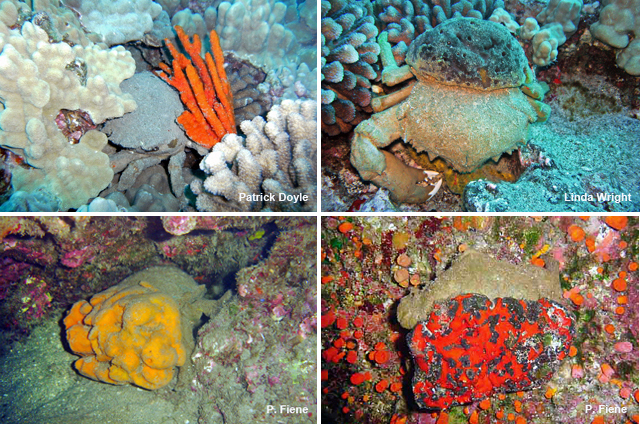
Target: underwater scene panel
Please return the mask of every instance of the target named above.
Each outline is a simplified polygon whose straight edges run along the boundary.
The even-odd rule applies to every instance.
[[[450,1],[428,0],[329,0],[322,2],[321,111],[322,210],[352,212],[398,211],[541,212],[636,212],[640,210],[640,181],[636,172],[640,165],[636,152],[640,138],[640,76],[639,5],[637,0],[584,1],[580,0],[517,1],[513,0]]]
[[[322,423],[638,423],[638,218],[621,216],[527,217],[401,217],[322,217],[321,222],[321,413]]]
[[[3,423],[317,423],[317,217],[54,217],[0,217],[0,395],[0,417]]]
[[[74,211],[84,212],[271,211],[316,211],[317,116],[317,2],[313,0],[24,0],[0,1],[0,166],[0,211],[17,212]]]

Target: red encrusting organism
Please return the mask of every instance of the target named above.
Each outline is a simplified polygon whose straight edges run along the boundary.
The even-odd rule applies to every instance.
[[[558,363],[568,355],[574,333],[574,319],[566,309],[554,301],[544,298],[537,301],[497,298],[492,301],[484,295],[464,294],[435,305],[427,321],[418,324],[408,336],[408,341],[415,363],[413,382],[413,392],[417,403],[421,408],[441,409],[485,399],[496,393],[521,391],[537,387],[550,379]]]

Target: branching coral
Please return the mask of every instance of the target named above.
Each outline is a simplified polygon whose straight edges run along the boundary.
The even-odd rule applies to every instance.
[[[502,8],[496,8],[488,19],[491,21],[502,24],[513,34],[516,34],[520,26],[516,20],[507,11]]]
[[[567,38],[576,32],[583,4],[582,0],[551,0],[543,10],[537,15],[536,19],[530,17],[526,19],[520,31],[521,37],[525,39],[532,39],[533,62],[537,65],[542,66],[546,66],[555,61],[558,54],[558,47],[566,42]]]
[[[227,72],[234,100],[234,109],[237,122],[253,119],[255,116],[267,114],[272,105],[280,103],[284,98],[293,100],[316,99],[317,91],[317,76],[315,68],[310,69],[306,63],[285,65],[270,70],[266,73],[245,60],[239,60],[234,53],[229,53],[225,58],[228,65]]]
[[[431,20],[432,13],[429,3],[406,0],[374,0],[374,13],[381,22],[381,32],[387,32],[388,41],[393,47],[393,54],[398,66],[403,64],[407,49],[416,36],[420,35],[427,29],[432,27]]]
[[[546,66],[556,60],[558,53],[558,47],[566,42],[566,37],[562,29],[562,25],[559,23],[552,23],[543,26],[540,30],[536,32],[532,39],[533,61],[536,64],[540,66]]]
[[[195,34],[192,43],[181,27],[176,25],[175,29],[184,48],[190,56],[190,60],[183,54],[178,52],[174,45],[166,39],[167,46],[173,57],[172,69],[165,64],[160,64],[162,71],[158,73],[159,77],[179,91],[182,101],[188,109],[179,116],[177,121],[185,130],[187,136],[196,142],[208,148],[214,145],[226,134],[235,133],[235,121],[231,91],[223,65],[224,60],[216,32],[212,30],[210,34],[210,40],[213,57],[208,51],[203,59],[200,55],[202,48],[199,36]]]
[[[316,0],[305,0],[295,4],[273,0],[242,0],[220,1],[211,2],[204,1],[199,7],[184,9],[174,14],[171,20],[172,25],[180,25],[188,35],[199,34],[202,38],[207,31],[214,30],[219,34],[222,48],[225,52],[232,51],[238,59],[250,62],[254,66],[266,71],[283,66],[294,66],[304,62],[310,67],[316,64]]]
[[[497,10],[504,7],[504,2],[500,0],[480,0],[476,1],[460,0],[437,0],[430,2],[423,2],[415,0],[377,0],[373,1],[374,9],[374,15],[378,17],[381,27],[381,32],[387,32],[387,41],[392,45],[393,55],[399,67],[403,64],[408,47],[415,38],[426,30],[454,17],[472,17],[482,19],[487,19]]]
[[[550,0],[544,9],[536,17],[537,21],[542,25],[554,23],[561,23],[563,32],[567,35],[570,35],[576,32],[583,4],[583,0]]]
[[[241,123],[240,127],[247,136],[246,140],[236,135],[226,135],[201,162],[200,166],[209,176],[205,181],[195,180],[191,183],[191,189],[197,196],[197,208],[202,211],[258,211],[265,208],[282,211],[314,211],[316,206],[316,106],[314,101],[298,101],[284,100],[281,105],[274,106],[268,114],[266,123],[260,116]]]
[[[477,1],[459,0],[434,0],[432,23],[433,27],[434,26],[454,17],[466,17],[482,19],[487,19],[496,8],[504,8],[504,2],[501,0],[481,0]]]
[[[23,157],[26,165],[13,170],[12,185],[14,190],[34,191],[41,186],[60,199],[60,209],[77,208],[109,184],[113,175],[108,158],[101,150],[107,142],[105,135],[93,129],[81,135],[77,133],[78,127],[68,129],[74,136],[71,141],[59,126],[65,122],[56,119],[63,110],[72,111],[79,115],[90,117],[93,124],[99,124],[107,119],[120,116],[136,108],[135,101],[120,90],[119,84],[135,72],[135,63],[129,52],[120,47],[106,50],[96,45],[70,45],[63,42],[51,42],[49,35],[44,29],[30,22],[19,25],[17,8],[10,2],[3,2],[0,24],[0,94],[5,108],[0,113],[0,145]],[[90,127],[80,126],[81,133]]]
[[[283,2],[272,0],[235,0],[220,2],[217,7],[208,7],[203,15],[208,29],[215,29],[220,36],[220,43],[224,51],[234,51],[241,59],[247,59],[255,66],[272,69],[282,65],[297,64],[304,61],[311,66],[316,63],[316,53],[315,2],[311,0],[300,2],[297,8]]]
[[[323,0],[322,5],[322,64],[322,130],[331,136],[350,130],[368,116],[363,112],[371,112],[370,104],[372,95],[371,90],[371,82],[379,77],[377,61],[380,50],[375,40],[378,32],[373,20],[371,3],[367,1],[349,2],[342,0]]]
[[[297,66],[285,66],[269,71],[265,83],[269,85],[269,93],[274,103],[278,102],[282,99],[317,99],[317,75],[316,68],[312,69],[304,63]]]

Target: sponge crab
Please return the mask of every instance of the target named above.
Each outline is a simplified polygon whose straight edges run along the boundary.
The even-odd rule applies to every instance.
[[[528,390],[542,386],[549,381],[569,352],[576,330],[576,318],[562,303],[562,291],[559,278],[559,264],[550,258],[545,268],[529,264],[514,264],[474,250],[467,250],[430,284],[420,289],[414,288],[400,300],[397,309],[397,321],[404,329],[411,329],[407,341],[415,364],[412,388],[416,403],[421,409],[445,409],[451,406],[467,404],[497,394]]]
[[[494,22],[473,18],[454,18],[426,31],[412,42],[406,57],[406,65],[400,67],[396,65],[384,32],[378,37],[383,65],[382,82],[392,87],[415,76],[417,80],[398,91],[372,101],[372,107],[377,113],[356,127],[351,149],[351,162],[363,178],[389,190],[394,201],[410,203],[419,203],[430,199],[442,185],[435,172],[409,167],[389,152],[380,149],[400,138],[409,143],[419,152],[426,151],[430,159],[441,157],[453,168],[461,172],[471,172],[491,158],[497,160],[502,153],[512,151],[526,142],[529,123],[546,121],[550,112],[549,106],[541,102],[545,91],[536,81],[522,47],[505,27]]]

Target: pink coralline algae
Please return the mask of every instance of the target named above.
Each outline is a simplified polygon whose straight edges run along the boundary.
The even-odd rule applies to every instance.
[[[288,217],[282,217],[275,220],[269,217],[228,217],[224,216],[220,217],[210,216],[194,217],[178,216],[176,217],[163,217],[162,219],[164,230],[173,235],[183,235],[195,230],[211,231],[238,230],[245,232],[252,232],[269,223],[275,223],[282,226],[290,227],[290,223],[294,223],[295,219]]]
[[[633,346],[630,342],[626,341],[622,341],[624,342],[619,342],[614,345],[614,349],[619,352],[622,353],[628,353],[632,351],[633,350]]]
[[[421,408],[440,409],[484,399],[496,393],[522,391],[537,387],[549,380],[559,362],[567,356],[574,333],[574,321],[571,314],[562,306],[545,298],[535,301],[498,298],[492,301],[484,295],[465,294],[435,305],[427,321],[418,324],[407,338],[416,364],[416,369],[413,379],[413,392],[417,403]]]
[[[41,279],[30,276],[20,285],[19,291],[20,291],[19,298],[22,304],[20,310],[20,314],[24,315],[29,320],[42,318],[51,306],[52,297],[48,292],[48,287],[45,281]]]
[[[61,109],[55,119],[55,121],[58,127],[71,144],[77,144],[83,135],[88,131],[96,128],[96,126],[87,112],[80,110],[73,110]]]
[[[76,268],[82,265],[86,262],[90,262],[95,256],[95,252],[92,246],[87,246],[80,249],[70,251],[63,254],[60,261],[66,266],[72,268]]]
[[[8,257],[0,258],[0,300],[5,299],[11,287],[15,285],[20,278],[29,268],[29,264],[22,262],[18,262]]]
[[[171,216],[167,217],[163,217],[162,221],[164,229],[169,233],[176,236],[188,234],[189,233],[196,228],[197,222],[196,217],[188,216]]]
[[[301,339],[306,339],[310,335],[315,335],[317,331],[317,320],[315,316],[311,316],[306,318],[300,323],[298,332],[297,332]]]
[[[271,318],[276,321],[279,321],[283,319],[285,315],[289,313],[288,312],[282,305],[276,305],[271,311]]]

